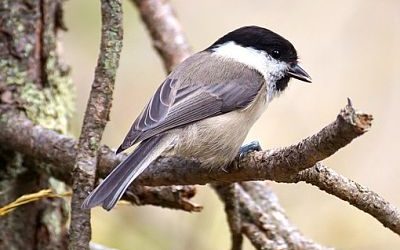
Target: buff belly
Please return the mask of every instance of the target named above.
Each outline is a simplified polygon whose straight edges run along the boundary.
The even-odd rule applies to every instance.
[[[227,113],[222,115],[206,119],[169,132],[177,135],[169,148],[163,155],[174,155],[189,158],[194,158],[199,160],[203,165],[211,167],[224,166],[233,160],[237,155],[241,146],[254,122],[257,120],[266,107],[265,91],[261,91],[253,102],[244,109]]]

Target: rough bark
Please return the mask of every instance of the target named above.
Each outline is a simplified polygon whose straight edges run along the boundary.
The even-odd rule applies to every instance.
[[[224,204],[228,223],[230,229],[231,237],[231,250],[241,250],[243,245],[242,224],[242,220],[238,201],[239,197],[238,188],[239,183],[222,184],[212,184],[213,187],[216,191],[219,197]]]
[[[119,65],[119,60],[122,47],[123,32],[122,23],[122,4],[120,0],[101,0],[101,4],[102,24],[100,50],[94,78],[84,118],[78,145],[78,150],[75,164],[73,170],[73,193],[71,203],[71,216],[69,249],[75,249],[79,250],[89,249],[89,245],[91,237],[90,210],[81,208],[81,205],[94,186],[98,151],[103,133],[110,114],[116,73]]]
[[[191,54],[191,50],[186,38],[183,33],[182,28],[170,3],[166,0],[131,0],[137,8],[145,25],[151,36],[154,47],[161,57],[167,72],[171,72],[174,67],[181,62]]]
[[[318,244],[307,238],[290,222],[284,210],[279,203],[279,199],[266,182],[257,181],[251,182],[243,182],[236,186],[237,194],[240,206],[242,217],[242,230],[257,249],[263,249],[263,245],[259,246],[261,242],[267,243],[268,249],[290,249],[325,250],[332,249]]]
[[[56,0],[26,1],[22,0],[5,0],[0,2],[0,96],[0,120],[7,119],[6,114],[17,114],[45,127],[62,133],[66,133],[68,120],[72,112],[72,88],[67,67],[60,62],[57,52],[57,31],[64,28],[62,20],[62,0]],[[0,219],[0,249],[61,249],[65,247],[65,226],[67,219],[67,211],[62,199],[46,199],[22,207]],[[58,190],[63,189],[63,184],[57,182],[42,172],[37,172],[38,165],[12,150],[7,149],[3,143],[0,148],[0,206],[9,203],[24,194],[35,192],[41,189],[51,187]]]
[[[314,167],[300,172],[293,180],[294,183],[302,181],[318,187],[318,188],[343,200],[348,202],[352,205],[371,215],[379,221],[386,227],[399,235],[400,235],[400,211],[392,204],[376,193],[361,185],[335,172],[334,170],[327,167],[322,164],[316,164]]]
[[[38,168],[45,173],[58,179],[72,186],[72,170],[74,165],[77,152],[77,140],[34,124],[30,120],[25,117],[20,115],[4,114],[2,119],[0,119],[0,143],[10,148],[22,153],[28,157],[34,162],[40,162],[40,165],[30,165],[33,169]],[[178,209],[190,212],[196,212],[200,211],[202,207],[191,202],[189,199],[195,195],[195,188],[192,186],[174,186],[172,187],[131,187],[123,198],[136,205],[145,205],[150,204],[168,208]],[[99,164],[97,178],[104,178],[127,154],[122,154],[116,155],[108,146],[101,146],[99,154]],[[8,143],[13,140],[13,144]]]

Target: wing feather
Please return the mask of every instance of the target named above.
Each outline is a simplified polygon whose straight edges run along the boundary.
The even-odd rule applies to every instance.
[[[134,123],[124,141],[116,152],[118,153],[138,142],[145,140],[153,136],[171,129],[192,123],[196,121],[246,107],[255,97],[263,84],[263,81],[255,80],[260,78],[250,78],[243,75],[227,81],[219,83],[207,84],[198,83],[194,84],[187,84],[181,88],[177,79],[169,78],[160,86],[144,110]]]

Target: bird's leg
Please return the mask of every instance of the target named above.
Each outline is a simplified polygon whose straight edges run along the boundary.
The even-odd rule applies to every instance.
[[[261,151],[262,149],[259,142],[257,141],[253,141],[249,143],[242,146],[239,151],[239,158],[242,158],[248,154],[248,153],[256,151]]]

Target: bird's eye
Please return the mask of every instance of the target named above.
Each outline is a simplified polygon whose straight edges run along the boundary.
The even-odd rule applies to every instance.
[[[272,49],[271,55],[273,58],[278,59],[280,58],[281,54],[280,50],[276,49],[274,49],[273,51]]]

